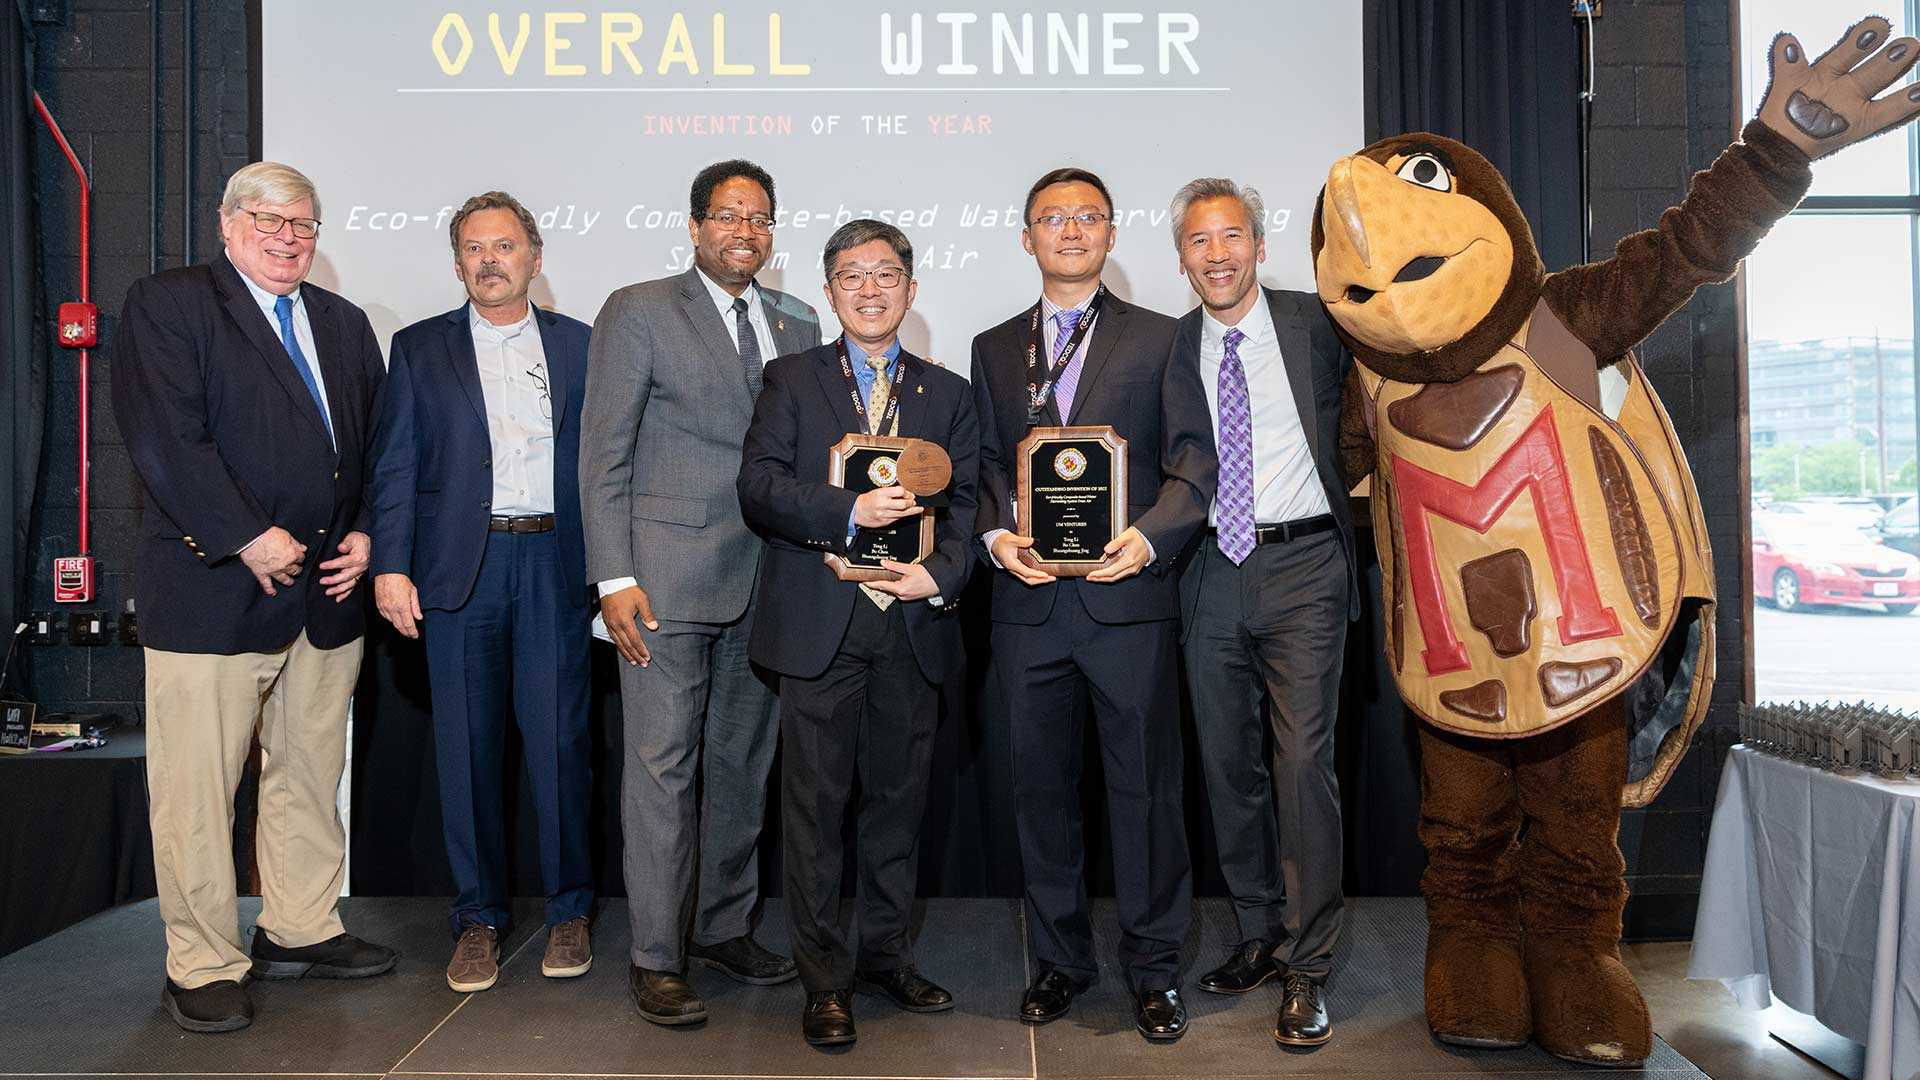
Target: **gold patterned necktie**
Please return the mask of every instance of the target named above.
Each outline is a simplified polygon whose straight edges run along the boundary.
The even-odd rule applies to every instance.
[[[873,382],[867,400],[867,421],[870,434],[891,434],[897,432],[898,420],[896,415],[893,432],[884,433],[880,431],[891,396],[891,387],[887,374],[889,357],[884,353],[866,356],[865,361],[873,371]],[[882,611],[887,610],[896,599],[892,596],[862,583],[860,587],[862,593]]]

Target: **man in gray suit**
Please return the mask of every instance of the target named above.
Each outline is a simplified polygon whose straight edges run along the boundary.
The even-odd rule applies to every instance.
[[[760,947],[750,936],[758,895],[757,847],[777,731],[772,694],[749,667],[748,651],[762,543],[744,524],[733,483],[766,361],[820,344],[818,317],[810,306],[753,280],[771,253],[775,203],[773,178],[751,162],[731,160],[707,167],[692,182],[689,224],[696,266],[682,274],[625,287],[611,295],[594,324],[581,428],[580,477],[588,575],[598,586],[602,616],[620,654],[624,716],[624,870],[632,929],[630,989],[642,1017],[664,1026],[704,1022],[707,1008],[684,976],[688,956],[748,983],[766,986],[795,978],[794,962]]]

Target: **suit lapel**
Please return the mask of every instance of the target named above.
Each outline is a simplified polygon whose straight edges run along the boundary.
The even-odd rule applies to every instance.
[[[851,395],[838,361],[837,349],[830,343],[817,347],[818,361],[815,365],[816,378],[834,415],[839,415],[845,432],[866,434],[866,424],[854,410]]]
[[[723,323],[706,287],[699,277],[700,271],[695,267],[683,275],[682,310],[699,338],[709,351],[718,371],[732,373],[729,383],[739,386],[739,401],[750,409],[752,403],[751,392],[746,381],[745,369],[731,331]]]
[[[216,280],[222,287],[227,313],[238,325],[243,335],[256,349],[293,403],[295,408],[323,438],[328,434],[313,398],[295,367],[295,362],[273,331],[268,321],[230,261],[223,255],[213,262]],[[318,321],[311,310],[308,318],[317,326]]]
[[[575,389],[573,374],[566,361],[566,356],[557,339],[560,333],[557,319],[550,313],[543,311],[536,306],[533,310],[538,324],[549,376],[549,391],[553,409],[553,433],[557,437],[561,434],[570,405],[569,400]]]
[[[470,306],[464,306],[448,315],[447,342],[447,353],[455,378],[474,413],[484,429],[487,425],[484,395],[478,374],[476,348],[470,320]]]
[[[1089,332],[1089,341],[1071,409],[1072,416],[1065,421],[1070,425],[1082,411],[1084,404],[1100,384],[1098,378],[1124,333],[1126,314],[1124,306],[1109,294],[1096,322]],[[1054,412],[1058,416],[1058,407],[1053,405]]]
[[[346,366],[342,359],[342,337],[331,301],[315,290],[303,288],[302,293],[313,337],[323,387],[322,394],[326,398],[333,439],[337,454],[339,446],[357,445],[355,410],[348,405],[353,400]]]
[[[898,436],[903,437],[920,437],[925,418],[926,404],[924,385],[928,362],[902,349],[899,355],[899,376],[896,382],[896,391],[901,395],[898,417]]]
[[[1319,429],[1312,391],[1312,339],[1305,322],[1299,316],[1295,305],[1284,302],[1284,294],[1267,290],[1266,295],[1288,379],[1300,421],[1316,464],[1323,458],[1322,448],[1317,444],[1316,433]]]
[[[778,355],[786,355],[815,347],[820,343],[816,340],[807,340],[801,329],[802,322],[795,318],[790,326],[785,314],[778,306],[773,298],[778,294],[756,285],[762,308],[762,313],[770,330]]]

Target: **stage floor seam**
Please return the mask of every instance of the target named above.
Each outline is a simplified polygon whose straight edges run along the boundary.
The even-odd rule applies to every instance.
[[[1018,1020],[1018,1002],[1034,970],[1023,902],[1013,898],[925,900],[916,910],[915,964],[955,993],[957,1008],[937,1015],[908,1013],[871,994],[856,996],[859,1042],[828,1053],[806,1047],[797,1031],[803,996],[797,984],[752,988],[702,968],[689,976],[709,1006],[708,1023],[683,1029],[656,1028],[636,1015],[627,991],[629,928],[623,899],[605,901],[595,914],[595,967],[580,978],[553,981],[538,973],[545,937],[539,901],[515,901],[498,983],[489,991],[457,996],[444,983],[452,943],[440,899],[355,897],[342,902],[348,930],[401,951],[394,974],[358,982],[255,982],[256,1021],[248,1030],[219,1036],[188,1035],[173,1025],[160,1002],[164,940],[155,900],[103,913],[0,961],[0,1080],[73,1080],[84,1077],[166,1080],[457,1080],[1069,1080],[1389,1077],[1404,1080],[1489,1076],[1515,1080],[1595,1073],[1532,1049],[1479,1053],[1441,1046],[1427,1034],[1422,1013],[1423,909],[1418,899],[1352,899],[1327,995],[1336,1037],[1314,1052],[1281,1049],[1269,1035],[1281,995],[1272,985],[1240,998],[1205,994],[1192,985],[1239,942],[1228,901],[1201,899],[1181,959],[1191,1029],[1174,1044],[1148,1044],[1133,1030],[1132,1001],[1118,967],[1119,938],[1112,901],[1095,901],[1093,922],[1101,977],[1058,1022],[1036,1026]],[[1609,1079],[1705,1077],[1662,1041],[1643,1069],[1608,1071]],[[787,950],[785,918],[778,900],[768,902],[756,936],[771,949]],[[259,901],[242,900],[242,922],[250,932]],[[84,1029],[58,1018],[85,1017]]]

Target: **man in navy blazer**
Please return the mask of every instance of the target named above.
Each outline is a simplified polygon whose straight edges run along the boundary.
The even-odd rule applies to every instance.
[[[446,848],[458,893],[448,917],[456,942],[446,975],[450,989],[469,993],[493,986],[510,917],[504,830],[504,749],[509,712],[520,729],[538,827],[548,940],[541,971],[553,979],[583,975],[591,965],[588,925],[592,875],[587,833],[590,778],[588,711],[589,613],[577,472],[581,405],[590,330],[584,323],[532,306],[527,288],[541,270],[542,239],[533,216],[508,193],[490,192],[468,199],[449,224],[456,269],[470,300],[460,308],[403,328],[393,339],[389,373],[379,398],[369,502],[374,516],[372,563],[376,607],[402,635],[425,638]]]
[[[801,1019],[805,1041],[817,1046],[845,1045],[855,1040],[850,994],[856,981],[912,1012],[952,1009],[953,996],[918,973],[913,964],[911,915],[940,684],[963,669],[963,648],[954,609],[969,572],[980,433],[965,380],[901,349],[896,333],[915,295],[912,246],[894,225],[859,218],[838,228],[825,245],[826,292],[844,331],[835,342],[781,357],[769,364],[744,445],[737,486],[744,520],[767,540],[750,648],[753,662],[779,674],[782,844],[786,903],[795,958],[807,996]],[[922,505],[895,483],[862,493],[829,483],[829,451],[849,432],[926,440],[945,450],[953,464],[944,506]],[[822,555],[846,554],[859,529],[922,521],[921,514],[935,514],[933,551],[915,562],[882,561],[895,578],[861,585],[839,579]],[[841,905],[842,824],[857,781],[857,905]]]
[[[334,802],[345,763],[348,706],[360,668],[369,537],[362,492],[372,401],[383,376],[378,345],[365,312],[340,296],[307,282],[321,225],[312,181],[286,165],[260,161],[236,171],[225,189],[219,216],[225,251],[207,264],[175,269],[137,281],[129,290],[113,353],[113,406],[146,499],[134,582],[143,636],[150,815],[160,912],[167,931],[165,1006],[180,1027],[200,1033],[247,1027],[254,1013],[245,978],[355,978],[390,971],[396,954],[344,933],[336,904],[345,878],[345,837]],[[263,751],[256,844],[262,905],[250,951],[240,944],[231,839],[234,795],[256,728]]]

